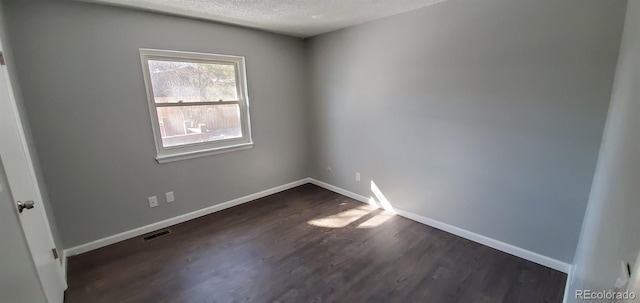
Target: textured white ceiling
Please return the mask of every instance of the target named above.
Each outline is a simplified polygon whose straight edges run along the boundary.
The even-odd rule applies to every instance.
[[[251,27],[298,37],[309,37],[342,28],[393,15],[445,1],[446,0],[80,0],[82,1],[130,7],[190,17]]]

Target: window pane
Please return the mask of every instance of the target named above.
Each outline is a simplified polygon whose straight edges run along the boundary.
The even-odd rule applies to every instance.
[[[198,63],[186,62],[168,61],[148,60],[151,83],[155,101],[157,103],[172,103],[189,102],[212,101],[238,101],[238,96],[236,82],[235,66],[231,64]]]
[[[208,142],[242,137],[242,133],[240,119],[240,109],[238,104],[226,104],[224,105],[183,106],[158,107],[157,111],[163,147],[169,147],[190,144]]]

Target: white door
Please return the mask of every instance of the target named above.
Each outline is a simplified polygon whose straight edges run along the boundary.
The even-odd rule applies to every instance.
[[[55,258],[53,253],[54,243],[49,223],[45,211],[35,172],[25,137],[6,66],[0,64],[0,155],[2,159],[9,187],[15,203],[21,202],[27,204],[33,203],[33,208],[24,210],[18,215],[39,279],[40,285],[43,290],[48,303],[63,303],[63,296],[66,286],[66,282],[63,276],[60,262]],[[0,52],[3,50],[0,40]]]
[[[17,211],[8,186],[3,168],[1,158],[0,161],[0,239],[2,243],[0,250],[1,255],[0,262],[0,297],[3,302],[24,303],[45,302],[44,291],[43,290],[20,223]]]

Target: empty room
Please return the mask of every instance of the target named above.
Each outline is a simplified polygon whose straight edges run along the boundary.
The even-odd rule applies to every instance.
[[[568,302],[640,302],[640,25],[640,0],[26,0],[0,0],[0,303],[227,302]]]

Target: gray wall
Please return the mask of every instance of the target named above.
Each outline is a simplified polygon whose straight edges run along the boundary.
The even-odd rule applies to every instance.
[[[369,197],[371,179],[394,206],[566,262],[572,262],[593,176],[609,101],[623,23],[626,1],[578,0],[451,0],[430,7],[312,38],[309,45],[311,74],[313,154],[312,177]],[[355,182],[354,172],[362,172],[362,182]],[[326,166],[332,167],[332,173],[326,173]]]
[[[640,247],[640,222],[637,217],[640,212],[640,189],[638,182],[640,178],[640,116],[640,1],[633,0],[629,3],[610,107],[589,202],[575,258],[574,278],[568,298],[573,298],[576,289],[588,289],[596,291],[613,289],[616,279],[619,275],[622,260],[633,264]],[[635,264],[636,269],[640,269],[639,264]]]
[[[12,88],[17,105],[30,154],[32,162],[34,166],[36,177],[42,197],[44,206],[49,224],[51,228],[54,244],[58,251],[62,251],[63,248],[55,217],[53,211],[53,206],[50,201],[45,181],[42,172],[38,155],[35,148],[35,144],[25,106],[20,85],[17,74],[16,65],[11,47],[12,45],[7,33],[6,22],[6,17],[2,3],[0,3],[0,36],[3,43],[3,48],[5,60],[11,82]],[[64,260],[60,259],[61,263]]]
[[[131,10],[67,1],[23,1],[11,0],[4,2],[9,32],[24,97],[44,175],[64,246],[69,247],[84,243],[307,177],[306,165],[307,155],[305,80],[305,46],[302,40],[248,29]],[[138,50],[142,47],[238,55],[246,56],[254,148],[247,150],[164,164],[157,163]],[[145,197],[157,194],[161,202],[159,207],[150,210]],[[164,203],[164,192],[175,191],[177,202],[170,204]]]
[[[65,247],[74,246],[272,187],[310,176],[368,196],[372,179],[395,206],[570,263],[573,257],[594,171],[612,85],[626,1],[574,0],[452,0],[419,10],[316,37],[305,41],[237,27],[131,10],[61,0],[45,1],[5,0],[9,32],[24,99],[49,193]],[[248,150],[159,165],[154,159],[155,153],[138,52],[140,47],[246,55],[255,148]],[[159,208],[149,209],[145,197],[157,194],[161,201]],[[164,204],[163,192],[175,191],[177,203]],[[355,172],[363,173],[361,183],[354,180]]]

